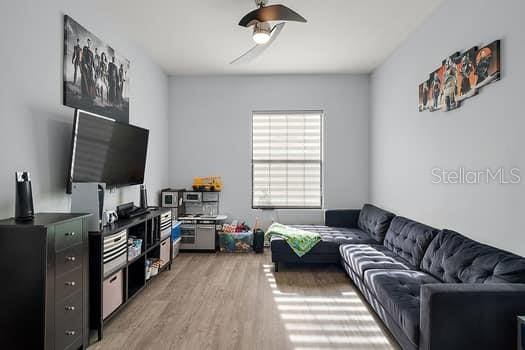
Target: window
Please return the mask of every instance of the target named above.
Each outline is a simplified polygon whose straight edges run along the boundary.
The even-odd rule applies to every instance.
[[[322,207],[323,112],[318,111],[308,112],[254,112],[252,123],[252,208],[318,208]]]

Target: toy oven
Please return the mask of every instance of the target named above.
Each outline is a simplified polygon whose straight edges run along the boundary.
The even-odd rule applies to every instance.
[[[184,202],[193,203],[198,203],[202,202],[202,193],[200,192],[185,192],[184,195]]]

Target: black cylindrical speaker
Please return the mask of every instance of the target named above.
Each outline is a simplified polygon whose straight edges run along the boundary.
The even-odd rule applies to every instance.
[[[256,229],[254,232],[253,243],[253,248],[256,253],[263,253],[264,251],[264,231],[260,229]]]
[[[15,207],[15,219],[23,221],[26,220],[32,220],[34,217],[34,213],[32,192],[31,181],[29,172],[15,172],[16,184]]]
[[[144,185],[141,185],[140,188],[140,207],[146,209],[148,208],[147,195],[147,191]]]

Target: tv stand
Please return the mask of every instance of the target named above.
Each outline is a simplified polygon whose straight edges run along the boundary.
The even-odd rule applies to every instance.
[[[170,209],[155,208],[151,206],[148,213],[141,216],[127,219],[121,219],[110,226],[105,227],[101,232],[89,232],[90,268],[89,278],[90,282],[90,328],[91,338],[95,337],[100,341],[103,337],[103,329],[105,324],[117,314],[135,297],[154,280],[157,275],[147,279],[146,272],[146,260],[151,259],[158,259],[166,256],[165,249],[169,249],[169,257],[163,266],[159,270],[159,274],[171,268],[171,251],[172,247],[171,236],[171,222],[169,226],[169,236],[161,235],[161,215],[170,213]],[[140,254],[131,258],[127,254],[122,264],[114,266],[110,269],[104,269],[104,239],[116,235],[122,234],[126,230],[126,237],[133,236],[143,240]],[[116,308],[108,315],[104,315],[108,304],[112,305]],[[113,283],[111,292],[106,295],[109,283]]]

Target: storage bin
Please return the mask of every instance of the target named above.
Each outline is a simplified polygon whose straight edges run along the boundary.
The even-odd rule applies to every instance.
[[[178,239],[173,241],[172,246],[172,260],[175,259],[175,258],[179,253],[181,243],[181,239],[179,237]]]
[[[160,235],[160,239],[162,240],[167,238],[170,237],[171,233],[171,228],[167,228],[169,229],[162,230]]]
[[[142,250],[142,239],[137,239],[129,238],[128,241],[128,261],[129,261],[135,258],[141,254]]]
[[[160,266],[160,259],[152,258],[153,259],[148,259],[146,260],[145,269],[145,274],[146,280],[148,280],[153,277],[157,275],[158,275]]]
[[[133,246],[130,246],[128,249],[128,261],[132,260],[141,254],[141,249]]]
[[[127,261],[126,246],[124,246],[124,249],[116,255],[112,257],[106,262],[104,262],[103,267],[103,271],[104,277],[106,277],[111,273],[117,269],[124,267],[125,264],[126,266]]]
[[[104,277],[106,277],[114,271],[120,268],[126,264],[127,260],[127,230],[123,230],[123,231],[104,237],[103,244],[103,269]]]
[[[253,237],[253,233],[250,231],[244,231],[246,232],[231,233],[227,233],[223,232],[219,233],[220,243],[220,252],[227,252],[231,253],[236,252],[252,252]]]
[[[120,306],[123,302],[123,270],[119,270],[119,271],[105,279],[103,283],[103,320],[108,316]]]
[[[179,221],[173,223],[171,234],[172,236],[172,241],[174,242],[181,237],[181,222],[177,222]]]
[[[160,243],[160,253],[161,267],[162,267],[170,261],[170,250],[171,248],[170,243],[170,239],[166,239]]]
[[[160,234],[161,240],[166,238],[170,236],[172,229],[172,217],[171,210],[161,215],[161,232]]]

